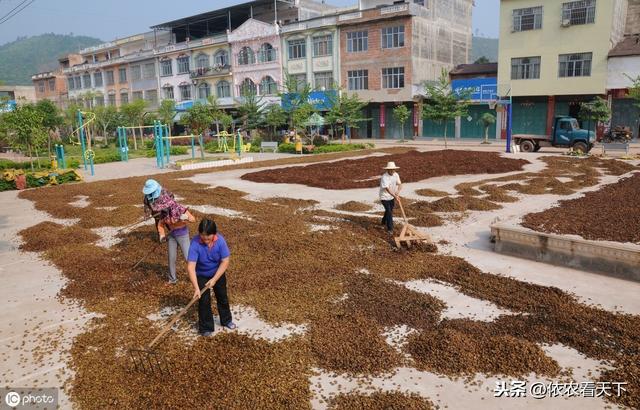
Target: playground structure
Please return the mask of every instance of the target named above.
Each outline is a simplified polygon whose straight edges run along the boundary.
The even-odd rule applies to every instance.
[[[87,170],[87,163],[89,163],[91,175],[95,175],[94,164],[95,152],[91,148],[91,140],[88,136],[86,131],[88,126],[95,121],[95,114],[91,112],[83,112],[79,110],[77,111],[78,127],[73,133],[78,132],[78,136],[81,146],[83,163],[85,171]],[[87,122],[84,121],[84,117],[87,117]]]
[[[64,150],[64,146],[60,144],[55,144],[54,148],[55,150],[55,158],[52,158],[52,168],[55,169],[59,168],[64,169],[68,168],[67,167],[66,160]]]
[[[217,140],[217,148],[216,152],[225,153],[234,152],[240,157],[242,152],[248,152],[251,147],[251,143],[243,144],[241,132],[239,128],[235,135],[227,132],[226,130],[221,131],[216,134]],[[232,138],[232,145],[230,148],[228,142],[229,138]]]

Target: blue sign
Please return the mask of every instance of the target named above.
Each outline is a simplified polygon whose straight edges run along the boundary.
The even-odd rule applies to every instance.
[[[468,79],[452,80],[452,89],[456,94],[460,94],[465,91],[471,91],[470,99],[472,100],[479,101],[494,100],[498,98],[497,93],[497,78],[476,78],[472,79]]]
[[[331,109],[333,105],[333,101],[337,98],[337,94],[335,90],[329,91],[312,91],[309,95],[308,102],[313,105],[316,110],[321,111],[327,111]],[[299,94],[293,93],[288,94],[284,94],[282,97],[282,107],[286,110],[290,109],[292,100],[299,97]]]
[[[0,112],[7,112],[14,111],[16,107],[16,101],[14,100],[9,100],[5,102],[0,101]]]
[[[189,108],[193,107],[193,101],[187,101],[185,102],[177,103],[175,107],[176,111],[185,111]]]

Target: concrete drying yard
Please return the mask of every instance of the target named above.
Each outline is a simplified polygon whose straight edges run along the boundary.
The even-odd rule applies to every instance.
[[[640,392],[640,282],[494,253],[490,225],[504,220],[517,224],[525,215],[554,207],[561,200],[577,198],[639,172],[638,161],[588,162],[555,154],[502,154],[496,145],[481,150],[515,170],[497,173],[446,174],[404,184],[402,193],[410,219],[433,238],[438,251],[396,250],[381,226],[377,187],[330,189],[297,184],[256,182],[247,174],[275,171],[302,175],[317,168],[303,160],[333,163],[339,169],[346,159],[386,162],[389,155],[401,162],[406,149],[309,157],[262,155],[251,165],[193,172],[163,172],[154,176],[197,216],[212,215],[227,240],[232,254],[227,283],[237,331],[220,330],[219,321],[213,338],[199,338],[194,327],[198,314],[193,309],[158,348],[174,366],[169,379],[138,374],[130,369],[126,350],[148,344],[168,318],[188,302],[192,294],[183,262],[179,263],[177,287],[165,286],[166,248],[162,246],[134,272],[129,268],[156,244],[152,222],[119,235],[117,229],[142,217],[140,189],[146,178],[157,171],[149,162],[98,165],[93,181],[36,190],[0,193],[0,268],[4,285],[0,323],[0,368],[2,387],[59,387],[61,408],[181,408],[198,406],[208,408],[422,408],[585,409],[638,408]],[[414,149],[439,155],[440,146],[415,144]],[[460,145],[453,149],[480,152],[476,146]],[[395,212],[396,232],[402,222]],[[544,398],[534,398],[533,385]],[[132,277],[144,280],[133,286]],[[594,398],[587,391],[595,385]]]

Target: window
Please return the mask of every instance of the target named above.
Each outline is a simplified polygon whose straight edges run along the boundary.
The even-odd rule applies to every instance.
[[[113,93],[108,95],[108,100],[107,102],[109,106],[115,106],[116,104],[116,97],[115,93]]]
[[[323,72],[315,73],[314,76],[315,84],[315,88],[319,90],[329,90],[334,88],[333,78],[333,74],[330,70],[329,72]]]
[[[135,66],[131,66],[131,73],[132,81],[138,81],[142,79],[142,75],[141,66],[139,65],[133,65]]]
[[[121,105],[124,104],[128,104],[129,100],[128,92],[126,91],[121,91],[120,94],[120,101]]]
[[[251,79],[247,78],[241,83],[240,88],[240,95],[243,96],[255,95],[257,92],[257,88],[255,84]]]
[[[368,90],[368,70],[355,70],[347,72],[348,84],[348,90]]]
[[[578,53],[576,54],[567,54],[559,56],[559,77],[582,77],[591,75],[592,53]]]
[[[347,52],[362,52],[368,50],[368,31],[361,31],[359,32],[353,32],[347,33]]]
[[[152,63],[148,63],[144,64],[143,71],[143,78],[146,79],[155,79],[156,77],[155,63],[153,61]]]
[[[323,36],[313,37],[313,47],[314,52],[313,56],[316,57],[328,56],[332,55],[332,35],[327,35]]]
[[[169,59],[168,60],[164,60],[160,62],[160,68],[161,76],[170,76],[173,74],[172,71],[172,61],[173,60]]]
[[[197,93],[198,99],[206,99],[211,95],[211,91],[210,86],[208,83],[203,83],[197,86]]]
[[[189,59],[188,55],[183,57],[179,57],[177,60],[178,70],[178,74],[182,74],[189,73],[190,70],[189,65]]]
[[[102,74],[101,72],[97,72],[93,74],[94,82],[94,86],[97,87],[102,87],[103,85],[103,79]]]
[[[67,80],[68,88],[69,90],[73,90],[75,89],[75,85],[73,77],[68,77]]]
[[[416,4],[423,6],[425,6],[425,0],[413,0],[413,3]]]
[[[115,81],[114,76],[114,71],[106,71],[105,74],[106,80],[106,84],[109,85],[114,85]]]
[[[96,96],[95,99],[96,106],[104,106],[105,101],[104,96]]]
[[[513,10],[513,31],[517,32],[524,31],[540,29],[542,28],[543,9],[542,5],[538,7],[526,8]]]
[[[229,65],[229,63],[228,54],[226,50],[220,50],[215,54],[214,59],[214,61],[215,65],[221,67],[225,67]]]
[[[199,54],[196,58],[196,69],[204,69],[209,67],[209,56],[205,54]]]
[[[262,79],[260,86],[260,94],[263,95],[272,95],[277,94],[277,84],[273,79],[272,77],[268,76],[267,76]]]
[[[396,27],[383,28],[381,33],[382,49],[404,47],[405,38],[404,37],[404,26],[398,26]]]
[[[181,85],[179,86],[180,92],[181,100],[191,100],[191,85]]]
[[[75,86],[74,88],[77,90],[81,89],[82,87],[81,78],[82,77],[78,76],[74,78]]]
[[[395,89],[404,88],[404,67],[395,67],[391,68],[382,68],[382,88],[387,89]]]
[[[288,41],[289,60],[302,59],[306,58],[306,39],[297,39]]]
[[[119,68],[119,83],[126,83],[127,81],[127,73],[126,68],[122,67],[124,68]]]
[[[141,91],[135,91],[132,93],[132,97],[133,101],[142,100],[143,98],[143,92]]]
[[[38,84],[38,90],[40,93],[44,93],[45,91],[45,82],[43,81],[39,81]]]
[[[297,91],[302,91],[307,85],[307,78],[306,74],[296,74],[298,75],[293,75],[291,76],[292,78],[295,82]]]
[[[254,53],[252,49],[248,47],[243,47],[238,54],[237,59],[238,57],[238,65],[245,65],[254,64],[255,62],[255,57]]]
[[[267,43],[263,43],[258,53],[258,61],[262,63],[271,62],[275,61],[276,59],[276,51],[271,44]]]
[[[91,80],[91,75],[88,73],[87,73],[82,76],[83,89],[84,88],[90,88],[92,87]]]
[[[562,15],[562,25],[577,25],[593,23],[595,22],[595,18],[596,0],[582,0],[564,3],[563,2]]]
[[[540,79],[540,73],[541,57],[525,57],[523,58],[513,58],[511,64],[511,80],[526,79]]]
[[[218,82],[216,86],[217,90],[217,97],[220,98],[227,98],[231,97],[231,90],[229,82],[223,80]]]
[[[165,86],[167,87],[163,87],[163,98],[171,100],[174,99],[174,87],[172,86]]]
[[[158,97],[157,90],[149,90],[145,91],[145,99],[150,106],[156,106],[158,101]]]
[[[48,84],[49,91],[55,91],[55,87],[56,81],[55,79],[49,79]]]

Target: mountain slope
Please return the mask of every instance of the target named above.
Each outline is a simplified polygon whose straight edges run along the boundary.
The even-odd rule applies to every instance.
[[[486,57],[490,62],[497,62],[498,56],[498,39],[493,38],[489,38],[479,37],[473,36],[472,51],[469,63],[472,63],[482,56]]]
[[[69,53],[77,52],[81,49],[101,43],[100,39],[84,36],[50,34],[44,34],[31,37],[20,37],[15,41],[0,46],[0,80],[7,85],[31,85],[31,75],[56,68],[58,64],[57,59]]]

